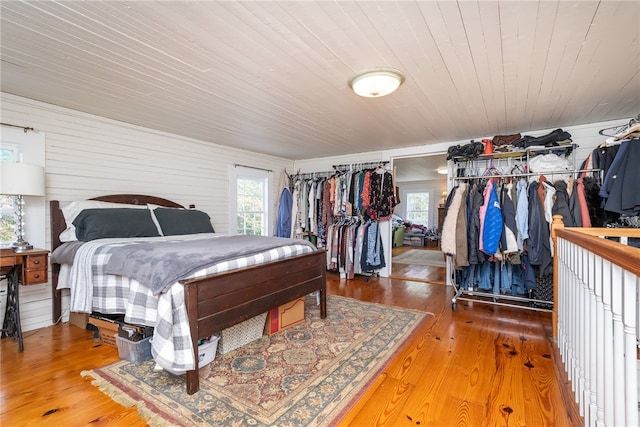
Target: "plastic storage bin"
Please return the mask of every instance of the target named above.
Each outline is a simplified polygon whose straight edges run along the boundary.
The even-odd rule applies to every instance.
[[[217,351],[218,344],[220,337],[214,335],[200,344],[198,347],[198,364],[199,368],[202,368],[213,361],[215,358]],[[178,372],[170,369],[164,368],[163,369],[172,374],[177,376],[185,374],[185,372]]]
[[[115,337],[120,358],[136,364],[140,364],[152,358],[151,349],[151,336],[138,341],[131,341],[116,334]]]
[[[219,339],[219,337],[214,335],[204,342],[198,346],[198,364],[199,368],[201,368],[212,362],[215,358]]]

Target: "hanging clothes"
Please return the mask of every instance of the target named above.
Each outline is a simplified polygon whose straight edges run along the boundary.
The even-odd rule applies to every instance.
[[[288,187],[284,187],[280,195],[276,225],[276,237],[284,237],[289,238],[291,237],[292,199],[292,194]]]
[[[486,216],[487,208],[488,210],[489,201],[493,186],[494,185],[492,180],[489,180],[485,186],[483,193],[483,203],[479,210],[480,229],[479,232],[479,249],[485,253],[483,235],[484,237],[484,228]]]
[[[503,229],[503,219],[501,209],[496,190],[496,185],[491,185],[489,188],[489,196],[486,205],[485,217],[482,229],[482,250],[489,255],[493,255],[497,252]]]
[[[501,251],[504,253],[511,253],[518,252],[516,217],[516,209],[511,196],[511,191],[513,187],[512,183],[503,184],[500,200],[504,227],[501,239]]]
[[[552,207],[552,215],[561,215],[563,218],[563,222],[565,227],[575,227],[576,225],[574,219],[574,217],[571,213],[569,206],[569,200],[570,198],[567,189],[567,184],[563,181],[554,181],[555,191],[555,201]]]
[[[609,193],[611,189],[613,181],[616,179],[618,171],[620,165],[626,157],[626,152],[629,147],[629,141],[623,141],[621,144],[619,149],[616,154],[607,171],[604,175],[603,183],[600,189],[600,196],[606,199],[609,197]]]
[[[456,220],[456,230],[455,234],[456,254],[454,260],[455,268],[460,269],[469,265],[468,254],[467,225],[467,190],[468,186],[465,184],[460,187],[459,191],[460,193],[461,203]]]
[[[581,223],[579,226],[586,227],[590,228],[592,226],[590,216],[588,204],[586,198],[586,191],[584,185],[584,179],[579,177],[576,181],[575,193],[577,193],[578,204],[580,213]]]
[[[529,229],[528,248],[529,262],[533,265],[539,267],[539,275],[547,274],[552,266],[552,261],[551,252],[549,244],[549,226],[545,219],[544,206],[538,195],[538,188],[544,184],[533,181],[529,186]]]
[[[302,214],[300,210],[300,186],[302,185],[301,181],[296,181],[294,186],[294,190],[292,196],[292,201],[291,230],[290,232],[291,238],[302,239],[303,234],[301,220],[302,222]]]
[[[457,247],[456,244],[456,226],[459,212],[462,202],[462,194],[466,187],[467,183],[460,183],[458,186],[453,188],[451,192],[451,202],[445,214],[443,221],[443,227],[441,241],[441,251],[448,255],[455,255]]]
[[[578,192],[579,194],[578,185],[578,179],[574,179],[567,187],[568,190],[573,186],[573,190],[569,195],[568,207],[571,218],[576,227],[583,227],[582,217],[582,213],[580,209],[580,204],[578,200]],[[582,186],[582,192],[584,189]]]
[[[640,214],[640,173],[638,173],[638,166],[640,163],[640,138],[623,141],[620,148],[608,172],[609,181],[605,180],[603,187],[607,186],[608,197],[605,206],[605,210],[625,215],[634,216]],[[601,188],[601,197],[603,193]]]
[[[377,220],[391,220],[396,203],[393,174],[381,167],[374,170],[360,170],[336,171],[321,177],[312,176],[305,179],[299,176],[292,185],[291,220],[290,230],[292,235],[299,238],[307,238],[327,251],[327,269],[341,273],[341,277],[352,278],[354,274],[366,274],[385,266],[383,247]],[[371,240],[367,233],[374,222],[378,238]],[[283,210],[286,205],[283,199]]]
[[[516,214],[517,242],[518,248],[520,251],[524,250],[524,242],[529,236],[529,210],[528,187],[528,182],[521,178],[516,185],[516,193],[517,197]]]
[[[396,205],[395,191],[392,174],[379,168],[378,170],[371,174],[371,202],[369,208],[371,209],[366,213],[374,212],[374,216],[369,215],[371,219],[378,219],[384,221],[390,220]]]
[[[363,255],[366,254],[366,257],[361,255],[361,266],[363,272],[372,272],[378,269],[386,267],[386,265],[382,243],[379,228],[379,223],[375,221],[368,224],[365,238],[363,241]]]
[[[468,207],[467,230],[468,252],[467,250],[469,264],[479,264],[485,261],[486,255],[479,250],[480,219],[479,212],[480,208],[483,204],[482,189],[476,184],[474,184],[468,194]]]
[[[608,173],[608,171],[620,148],[620,144],[613,145],[607,145],[601,146],[593,150],[590,157],[592,161],[593,167],[602,171],[602,177],[604,178]],[[602,184],[602,181],[598,180],[598,184]]]

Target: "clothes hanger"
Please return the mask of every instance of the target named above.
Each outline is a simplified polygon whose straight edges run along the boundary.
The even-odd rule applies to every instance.
[[[615,141],[619,141],[638,137],[640,136],[640,123],[638,123],[629,127],[629,128],[613,137]]]
[[[623,133],[628,129],[635,125],[640,123],[640,113],[637,116],[631,119],[627,124],[615,126],[610,127],[602,129],[598,132],[601,135],[609,137],[616,137],[620,134]]]
[[[512,174],[522,174],[526,173],[522,166],[519,164],[515,164],[511,169],[509,173]]]

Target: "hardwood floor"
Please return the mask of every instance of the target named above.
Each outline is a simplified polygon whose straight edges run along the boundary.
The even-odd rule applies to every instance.
[[[419,265],[398,263],[393,263],[392,268],[391,278],[394,279],[408,280],[422,282],[426,283],[443,284],[445,283],[445,268],[440,267]],[[399,255],[410,250],[427,250],[440,252],[440,247],[434,247],[400,246],[392,249],[392,260]]]
[[[342,280],[336,275],[328,274],[328,290],[331,294],[426,311],[433,314],[392,362],[381,377],[340,425],[363,426],[570,426],[582,424],[564,375],[557,362],[558,357],[549,338],[551,322],[549,314],[459,301],[455,312],[451,307],[452,289],[437,284],[381,278]],[[117,350],[95,341],[91,332],[63,324],[25,333],[25,352],[17,353],[17,342],[4,338],[0,344],[1,367],[0,426],[42,425],[61,426],[97,425],[120,426],[144,426],[135,409],[123,407],[99,391],[79,373],[118,360]]]

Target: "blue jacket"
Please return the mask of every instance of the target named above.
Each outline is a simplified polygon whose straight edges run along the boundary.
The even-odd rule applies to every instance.
[[[291,238],[292,205],[292,195],[290,189],[286,187],[282,191],[280,196],[276,226],[276,237],[280,237]]]
[[[484,222],[482,239],[484,252],[490,255],[494,255],[498,250],[499,243],[502,235],[503,227],[503,218],[495,184],[491,189]]]

